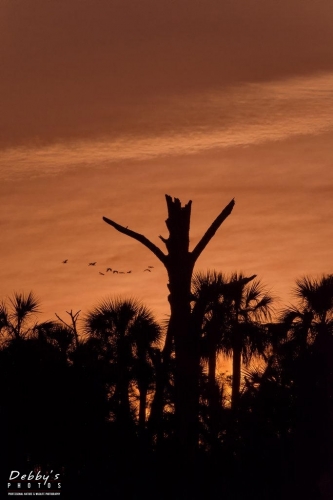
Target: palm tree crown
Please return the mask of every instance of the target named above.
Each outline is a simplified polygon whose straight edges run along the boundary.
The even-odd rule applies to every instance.
[[[241,371],[241,360],[247,364],[253,355],[264,355],[269,342],[263,323],[270,320],[273,312],[273,296],[265,290],[265,286],[258,280],[254,280],[255,276],[245,277],[243,273],[234,273],[229,277],[221,273],[208,271],[206,275],[200,273],[195,276],[193,282],[193,296],[196,301],[192,312],[202,318],[202,331],[203,337],[206,341],[206,351],[211,369],[215,370],[217,353],[222,351],[225,355],[233,357],[233,375],[232,398],[235,406],[239,394]],[[210,374],[211,381],[216,375]],[[197,312],[201,308],[200,314]]]
[[[333,275],[328,274],[317,279],[306,276],[296,280],[296,286],[294,289],[294,295],[298,300],[298,304],[284,309],[281,315],[281,321],[285,326],[288,333],[288,337],[289,341],[293,342],[297,348],[303,351],[316,340],[319,334],[323,335],[332,334],[333,330]]]
[[[39,308],[40,302],[32,292],[29,292],[27,296],[23,293],[19,293],[15,292],[13,296],[9,298],[9,306],[3,301],[0,305],[0,332],[2,332],[4,337],[11,339],[18,339],[26,337],[32,334],[36,326],[36,322],[32,322],[34,315],[40,312]]]
[[[139,421],[143,427],[145,423],[146,401],[148,391],[152,376],[152,360],[154,346],[158,345],[161,339],[161,329],[154,319],[152,313],[145,307],[137,301],[130,299],[124,300],[107,298],[91,311],[87,315],[85,319],[85,329],[90,339],[99,341],[102,353],[113,367],[113,396],[115,419],[129,422],[132,418],[132,410],[130,400],[130,386],[132,380],[136,385],[140,394]]]

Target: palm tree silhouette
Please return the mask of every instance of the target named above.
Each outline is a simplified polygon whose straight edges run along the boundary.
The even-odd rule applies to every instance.
[[[0,305],[0,331],[5,338],[10,339],[17,339],[24,338],[32,334],[37,323],[32,321],[34,317],[39,311],[40,302],[31,291],[27,296],[23,293],[17,293],[15,292],[13,296],[9,298],[9,303],[8,307],[4,300]]]
[[[151,379],[152,366],[151,357],[155,343],[159,342],[161,334],[160,328],[154,319],[152,313],[137,301],[130,299],[124,300],[107,298],[92,310],[85,318],[85,330],[93,338],[99,339],[102,343],[102,352],[106,353],[113,367],[114,379],[114,389],[112,400],[116,420],[123,429],[133,428],[133,406],[130,401],[131,383],[133,379],[139,391],[139,430],[144,432],[146,418],[147,396]]]
[[[289,387],[292,392],[292,404],[295,416],[293,445],[295,458],[295,476],[299,485],[304,485],[304,478],[311,482],[311,478],[318,478],[331,454],[333,443],[332,431],[333,419],[333,372],[332,368],[333,352],[333,274],[328,274],[316,279],[306,276],[296,280],[296,285],[293,291],[297,302],[296,306],[290,306],[284,310],[281,318],[285,327],[285,340],[281,345],[275,357],[277,362],[282,366],[282,372],[290,381]]]
[[[259,280],[253,281],[256,276],[246,277],[241,273],[234,273],[229,277],[221,273],[208,271],[206,274],[198,273],[193,278],[193,296],[195,303],[192,313],[195,318],[195,322],[201,324],[202,332],[202,356],[208,360],[208,378],[212,402],[216,400],[216,379],[215,375],[216,369],[216,360],[219,352],[232,357],[233,361],[232,394],[232,408],[237,407],[240,389],[242,357],[244,362],[248,363],[254,354],[263,355],[269,342],[269,338],[266,331],[261,322],[262,319],[269,320],[272,310],[273,297],[266,292]]]
[[[227,281],[226,277],[221,273],[213,271],[207,271],[207,273],[197,273],[193,276],[192,283],[192,296],[194,303],[192,308],[191,321],[193,334],[199,341],[199,356],[208,363],[207,390],[208,408],[210,439],[214,448],[217,443],[218,427],[219,416],[222,409],[220,394],[221,394],[221,388],[217,382],[216,377],[216,367],[218,355],[225,347],[221,342],[223,335],[223,330],[228,327],[224,320],[228,315],[220,313],[219,308],[223,307],[223,295]]]
[[[142,435],[145,431],[146,419],[147,399],[148,391],[154,380],[154,362],[156,354],[159,350],[159,346],[162,338],[162,330],[153,317],[152,312],[140,305],[131,328],[131,335],[133,346],[134,362],[133,371],[139,391],[139,430]]]
[[[319,280],[305,276],[305,277],[296,280],[296,285],[293,291],[295,296],[298,300],[298,305],[289,307],[284,310],[281,315],[281,322],[286,326],[288,333],[288,340],[293,343],[295,349],[300,350],[304,353],[313,342],[325,342],[326,337],[332,334],[333,320],[333,275],[323,275]]]
[[[242,358],[245,365],[250,361],[253,355],[264,356],[266,348],[269,346],[270,338],[263,323],[271,320],[273,309],[272,305],[274,300],[273,296],[266,291],[264,286],[259,279],[247,284],[241,281],[244,277],[242,273],[234,273],[230,279],[230,286],[228,295],[224,296],[226,303],[230,306],[229,313],[230,329],[231,337],[225,339],[226,344],[231,346],[233,365],[231,405],[233,410],[237,409],[240,392],[241,373]],[[228,354],[228,347],[225,352]]]
[[[226,349],[221,343],[222,335],[223,330],[229,326],[225,322],[226,314],[221,314],[220,308],[224,305],[223,298],[228,281],[226,276],[221,273],[208,270],[206,274],[200,272],[195,274],[192,281],[192,289],[194,304],[192,311],[193,327],[200,327],[201,332],[198,334],[202,336],[201,349],[201,356],[208,361],[208,378],[212,386],[215,385],[216,359],[219,352]]]

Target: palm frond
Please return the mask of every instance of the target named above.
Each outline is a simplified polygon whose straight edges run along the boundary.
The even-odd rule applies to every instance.
[[[294,296],[300,300],[302,305],[313,310],[316,314],[321,315],[333,310],[333,275],[324,275],[317,279],[305,276],[296,280],[296,286],[294,289]]]
[[[300,320],[302,317],[302,312],[296,307],[292,305],[288,307],[283,309],[280,313],[279,317],[279,321],[288,327],[290,327],[293,322],[297,319]]]
[[[256,303],[260,300],[260,298],[264,292],[264,285],[259,281],[261,280],[256,280],[249,284],[249,285],[245,291],[245,307],[249,307],[253,302]]]
[[[9,300],[12,306],[12,311],[11,315],[12,315],[21,321],[25,319],[28,315],[38,313],[40,312],[39,308],[40,302],[38,298],[31,291],[27,296],[23,293],[19,293],[15,292],[13,297],[10,297]]]
[[[4,301],[3,300],[0,304],[0,331],[4,328],[8,327],[9,326],[8,311],[8,310]]]

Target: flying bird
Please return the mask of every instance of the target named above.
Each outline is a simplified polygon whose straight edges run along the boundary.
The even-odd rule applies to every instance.
[[[118,275],[118,271],[117,270],[113,270],[113,273],[117,273]]]
[[[149,270],[150,269],[154,268],[154,266],[148,266]]]
[[[112,272],[112,269],[110,268],[108,268],[107,267],[106,272],[110,272],[108,271]]]
[[[151,270],[147,268],[148,269],[144,269],[144,271],[152,272],[151,271]]]
[[[63,264],[66,264],[68,261],[68,259],[64,259],[66,260],[62,261]]]
[[[97,262],[91,262],[87,265],[90,266],[95,266]]]
[[[131,271],[127,271],[127,273],[131,273],[133,271],[129,270]]]
[[[104,273],[100,272],[99,273],[99,274],[104,276]]]
[[[124,274],[124,272],[120,271],[119,270],[119,274]]]

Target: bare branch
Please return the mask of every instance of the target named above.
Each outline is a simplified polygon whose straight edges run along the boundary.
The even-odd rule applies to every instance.
[[[169,239],[164,238],[163,236],[159,235],[159,237],[162,241],[162,242],[166,244],[168,240]]]
[[[78,317],[80,312],[81,312],[81,310],[77,311],[74,315],[72,309],[70,312],[66,311],[66,313],[70,316],[72,320],[72,324],[74,325]]]
[[[72,326],[68,324],[56,313],[55,314],[59,321],[63,323],[68,329],[72,330],[73,328]]]
[[[191,253],[193,258],[195,262],[204,249],[212,238],[218,229],[224,221],[230,214],[235,204],[234,198],[228,205],[227,205],[213,222],[201,239]]]
[[[138,241],[148,248],[164,265],[166,261],[166,255],[154,244],[144,236],[136,232],[130,230],[103,216],[103,220],[110,225],[120,232]]]
[[[72,310],[69,311],[71,312],[66,311],[66,313],[70,316],[72,324],[72,325],[67,324],[56,312],[55,314],[59,321],[63,323],[68,329],[72,331],[75,339],[76,348],[78,346],[78,342],[79,342],[78,338],[77,325],[77,321],[79,314],[82,310],[77,311],[74,315]]]

